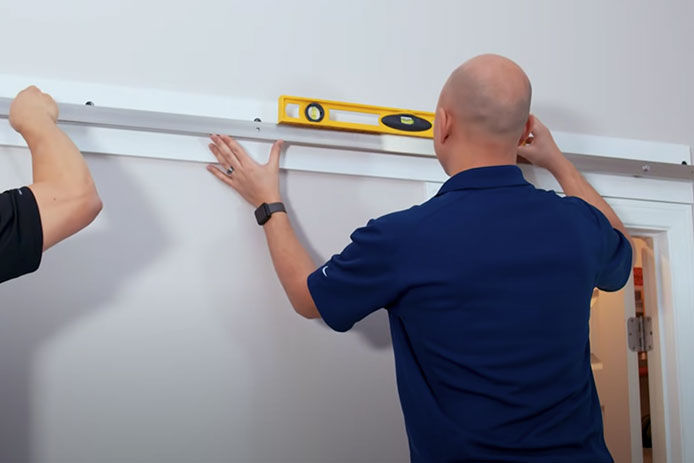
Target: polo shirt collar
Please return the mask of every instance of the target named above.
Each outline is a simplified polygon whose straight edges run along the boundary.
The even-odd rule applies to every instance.
[[[501,166],[494,166],[475,168],[463,171],[449,178],[443,185],[436,196],[439,196],[450,191],[470,189],[483,189],[516,186],[525,186],[530,185],[524,178],[521,170],[515,165],[503,165]]]

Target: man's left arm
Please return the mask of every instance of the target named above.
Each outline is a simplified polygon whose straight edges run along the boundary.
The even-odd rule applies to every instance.
[[[320,314],[309,291],[307,281],[308,277],[315,269],[315,265],[308,253],[298,240],[291,225],[288,215],[284,213],[276,213],[263,226],[275,270],[286,293],[296,312],[306,318],[320,318]]]
[[[264,203],[282,202],[279,190],[279,159],[283,141],[276,142],[272,147],[268,162],[264,165],[256,163],[237,142],[230,137],[223,135],[213,135],[209,147],[224,170],[220,170],[216,165],[209,165],[208,170],[226,184],[232,187],[255,208]],[[275,270],[282,285],[292,305],[297,313],[307,318],[321,318],[309,290],[307,280],[315,268],[315,264],[308,253],[297,238],[287,214],[283,212],[275,212],[263,226]]]

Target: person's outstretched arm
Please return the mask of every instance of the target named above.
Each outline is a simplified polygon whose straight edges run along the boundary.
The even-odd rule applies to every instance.
[[[279,190],[279,159],[282,142],[278,141],[273,145],[268,163],[263,166],[254,161],[236,141],[225,135],[213,135],[210,149],[225,171],[221,171],[216,165],[209,165],[208,170],[236,191],[255,208],[264,203],[282,202]],[[308,253],[298,240],[286,213],[277,212],[263,226],[275,270],[292,305],[297,313],[307,318],[319,318],[320,315],[309,291],[307,278],[315,270],[315,264]]]
[[[32,86],[19,93],[11,105],[9,119],[13,128],[24,137],[32,154],[33,182],[29,187],[35,198],[39,210],[43,235],[43,251],[82,229],[92,222],[102,208],[102,204],[87,166],[80,152],[64,132],[57,127],[58,108],[51,96]]]
[[[613,227],[618,230],[631,242],[631,238],[626,228],[615,212],[574,166],[563,154],[556,144],[548,128],[536,117],[530,116],[533,118],[531,132],[534,136],[526,145],[519,147],[518,154],[533,164],[547,169],[557,179],[566,195],[579,197],[601,211]]]

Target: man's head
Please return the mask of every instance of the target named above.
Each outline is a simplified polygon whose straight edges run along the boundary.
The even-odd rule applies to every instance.
[[[434,128],[434,141],[436,154],[445,170],[449,175],[471,168],[492,165],[515,164],[517,149],[528,137],[532,121],[529,112],[531,96],[531,86],[528,78],[522,69],[512,61],[501,56],[488,54],[476,57],[466,62],[454,70],[442,89],[437,107]]]

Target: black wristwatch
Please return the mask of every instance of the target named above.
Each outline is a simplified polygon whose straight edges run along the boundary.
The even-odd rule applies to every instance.
[[[283,203],[280,202],[270,203],[271,204],[264,203],[259,206],[255,211],[255,216],[257,221],[259,225],[263,225],[270,219],[272,214],[276,212],[286,212],[286,210]]]

